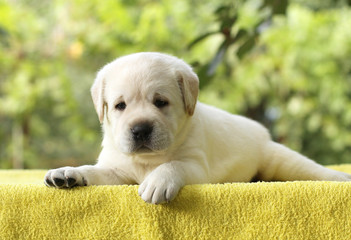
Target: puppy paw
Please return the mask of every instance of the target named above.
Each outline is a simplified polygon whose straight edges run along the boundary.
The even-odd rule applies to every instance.
[[[170,176],[160,175],[151,173],[142,183],[139,187],[138,193],[144,201],[150,203],[154,204],[158,204],[166,202],[169,202],[175,198],[179,191],[182,186],[181,182]]]
[[[48,187],[65,188],[72,188],[78,186],[87,186],[87,182],[86,180],[78,170],[72,167],[66,167],[62,168],[50,170],[49,170],[45,176],[44,181],[44,182]]]

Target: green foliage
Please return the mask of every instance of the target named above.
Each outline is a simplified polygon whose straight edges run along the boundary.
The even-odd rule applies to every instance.
[[[75,165],[94,162],[100,149],[101,139],[100,127],[90,97],[89,89],[99,68],[118,56],[141,51],[160,51],[182,56],[186,51],[184,46],[199,33],[193,30],[201,23],[205,24],[209,22],[207,14],[192,13],[192,7],[199,5],[198,10],[205,8],[207,4],[194,2],[191,6],[186,0],[174,2],[169,0],[157,1],[117,1],[113,0],[99,1],[83,1],[79,0],[69,1],[58,0],[50,1],[20,0],[22,1],[0,1],[0,126],[0,167],[6,168],[11,167],[42,168],[56,167],[68,164]]]
[[[350,92],[351,51],[350,12],[346,1],[287,1],[268,0],[230,1],[145,0],[67,1],[62,0],[44,1],[26,0],[16,1],[0,1],[0,167],[50,168],[66,165],[80,165],[94,162],[100,149],[101,137],[99,124],[90,97],[89,90],[98,69],[118,56],[141,51],[160,51],[176,55],[193,64],[201,80],[200,100],[258,120],[270,128],[275,140],[282,142],[323,163],[336,163],[349,161],[351,139],[350,128],[351,119]]]
[[[271,26],[263,32],[252,50],[241,60],[228,57],[226,64],[236,68],[230,71],[219,70],[216,76],[218,81],[213,81],[202,91],[201,100],[213,103],[230,111],[242,113],[264,123],[272,131],[274,139],[300,151],[323,164],[350,162],[351,146],[351,105],[350,101],[351,93],[351,33],[348,29],[351,23],[349,16],[351,12],[348,8],[315,12],[302,6],[291,4],[288,9],[286,16],[278,16],[274,18]]]
[[[219,24],[218,30],[203,33],[189,44],[189,48],[190,48],[209,37],[215,35],[219,35],[221,38],[221,42],[216,52],[214,57],[204,62],[197,72],[201,80],[200,87],[203,87],[212,81],[217,68],[222,62],[231,70],[229,65],[225,58],[225,54],[227,51],[234,52],[239,59],[242,59],[255,45],[257,37],[271,20],[272,17],[277,14],[285,14],[287,6],[287,0],[280,1],[268,0],[256,1],[258,0],[251,0],[247,1],[225,2],[218,6],[214,13],[216,20]]]

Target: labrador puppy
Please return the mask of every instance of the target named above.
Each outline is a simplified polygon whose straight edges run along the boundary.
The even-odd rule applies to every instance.
[[[253,178],[265,181],[277,180],[282,181],[304,180],[351,181],[351,175],[326,168],[278,143],[272,141],[268,132],[262,125],[250,119],[232,114],[204,104],[197,101],[199,80],[190,66],[178,58],[164,54],[146,52],[124,56],[108,64],[99,71],[91,90],[92,97],[98,117],[103,127],[104,134],[101,153],[95,166],[65,167],[48,171],[45,177],[46,186],[61,188],[69,188],[77,186],[102,185],[140,184],[138,193],[145,202],[157,204],[170,201],[175,197],[182,186],[189,184],[237,182],[250,182]]]

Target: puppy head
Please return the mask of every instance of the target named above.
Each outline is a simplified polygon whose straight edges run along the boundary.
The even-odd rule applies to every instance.
[[[112,144],[118,148],[123,152],[128,154],[137,153],[145,153],[166,151],[176,139],[177,134],[181,129],[188,116],[193,115],[195,109],[197,98],[199,81],[197,75],[192,71],[191,67],[181,60],[177,58],[167,55],[158,53],[138,53],[119,58],[108,64],[99,72],[91,90],[93,100],[100,122],[104,124],[105,135],[104,144]]]

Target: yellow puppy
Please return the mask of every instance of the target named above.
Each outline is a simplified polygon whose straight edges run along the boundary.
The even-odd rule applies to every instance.
[[[122,57],[108,64],[99,72],[91,90],[93,101],[100,121],[103,125],[104,137],[102,144],[103,148],[99,156],[97,164],[93,166],[67,167],[51,170],[45,175],[45,183],[49,186],[61,188],[90,185],[140,184],[139,195],[147,202],[156,204],[172,200],[177,194],[180,188],[187,184],[235,182],[248,182],[255,177],[261,180],[316,180],[347,181],[351,180],[351,175],[325,168],[300,154],[272,141],[266,129],[258,123],[247,118],[231,114],[216,108],[197,102],[199,80],[197,76],[185,62],[175,57],[159,53],[137,53]]]

